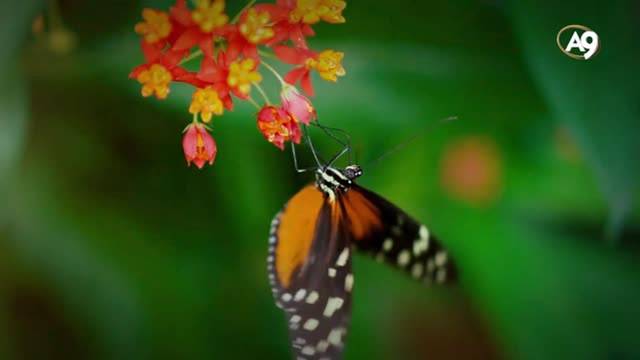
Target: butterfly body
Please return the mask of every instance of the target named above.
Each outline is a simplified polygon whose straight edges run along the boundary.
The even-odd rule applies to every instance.
[[[355,179],[362,175],[362,171],[356,164],[342,169],[324,167],[317,170],[315,183],[307,186],[297,193],[273,219],[269,239],[268,269],[272,290],[276,303],[287,315],[291,344],[296,359],[340,359],[350,318],[351,298],[354,282],[351,259],[354,251],[370,254],[377,260],[391,265],[426,283],[444,283],[456,280],[457,272],[447,252],[426,227],[380,196],[356,184]]]

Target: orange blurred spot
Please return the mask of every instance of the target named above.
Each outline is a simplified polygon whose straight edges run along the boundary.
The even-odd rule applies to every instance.
[[[502,183],[502,163],[499,151],[495,143],[489,138],[482,136],[469,136],[457,140],[450,144],[445,151],[442,162],[441,181],[446,192],[453,197],[474,205],[487,205],[495,200],[501,191]]]
[[[44,30],[45,24],[44,17],[43,15],[39,15],[33,20],[32,25],[32,33],[36,35],[41,34]]]
[[[554,134],[554,146],[556,150],[560,157],[572,163],[579,163],[581,160],[581,155],[580,151],[573,138],[571,134],[567,128],[562,126],[556,128]]]

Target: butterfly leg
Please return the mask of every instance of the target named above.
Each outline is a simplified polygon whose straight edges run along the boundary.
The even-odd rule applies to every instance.
[[[338,154],[334,156],[328,164],[331,166],[339,158],[346,153],[348,153],[348,160],[349,164],[352,164],[352,153],[351,138],[344,130],[336,128],[326,126],[321,124],[318,121],[312,124],[320,129],[333,139],[340,144],[343,148]],[[339,138],[334,132],[339,133],[344,136],[344,140]]]
[[[301,173],[317,169],[315,168],[317,167],[301,168],[300,168],[298,164],[296,152],[295,148],[295,144],[292,142],[291,144],[292,154],[294,165],[296,172]]]

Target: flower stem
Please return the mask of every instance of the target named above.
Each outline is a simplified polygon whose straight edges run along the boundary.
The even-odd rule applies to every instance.
[[[267,63],[263,61],[261,61],[261,64],[271,71],[280,82],[283,87],[287,84],[285,82],[284,80],[280,75],[272,66]]]
[[[253,84],[261,95],[265,101],[265,102],[267,105],[271,105],[271,103],[266,93],[261,86],[257,83],[253,83]]]
[[[193,118],[192,123],[198,123],[198,112],[194,112],[193,114]]]
[[[230,22],[231,24],[235,24],[239,19],[243,12],[247,10],[249,8],[257,1],[255,0],[251,0],[238,12]]]
[[[250,95],[247,99],[250,103],[254,105],[258,110],[261,108],[259,104],[258,104]]]
[[[199,49],[194,52],[180,61],[178,65],[182,65],[202,55],[202,50]]]
[[[262,50],[258,50],[258,54],[263,57],[271,58],[275,58],[275,55],[266,51]]]

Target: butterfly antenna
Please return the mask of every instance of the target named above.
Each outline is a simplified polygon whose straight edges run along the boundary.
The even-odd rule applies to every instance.
[[[427,134],[434,126],[439,125],[457,120],[459,116],[450,116],[440,120],[436,123],[430,123],[425,126],[423,130],[403,141],[397,144],[397,145],[383,153],[373,160],[367,164],[366,168],[370,168],[384,158],[398,151]]]

